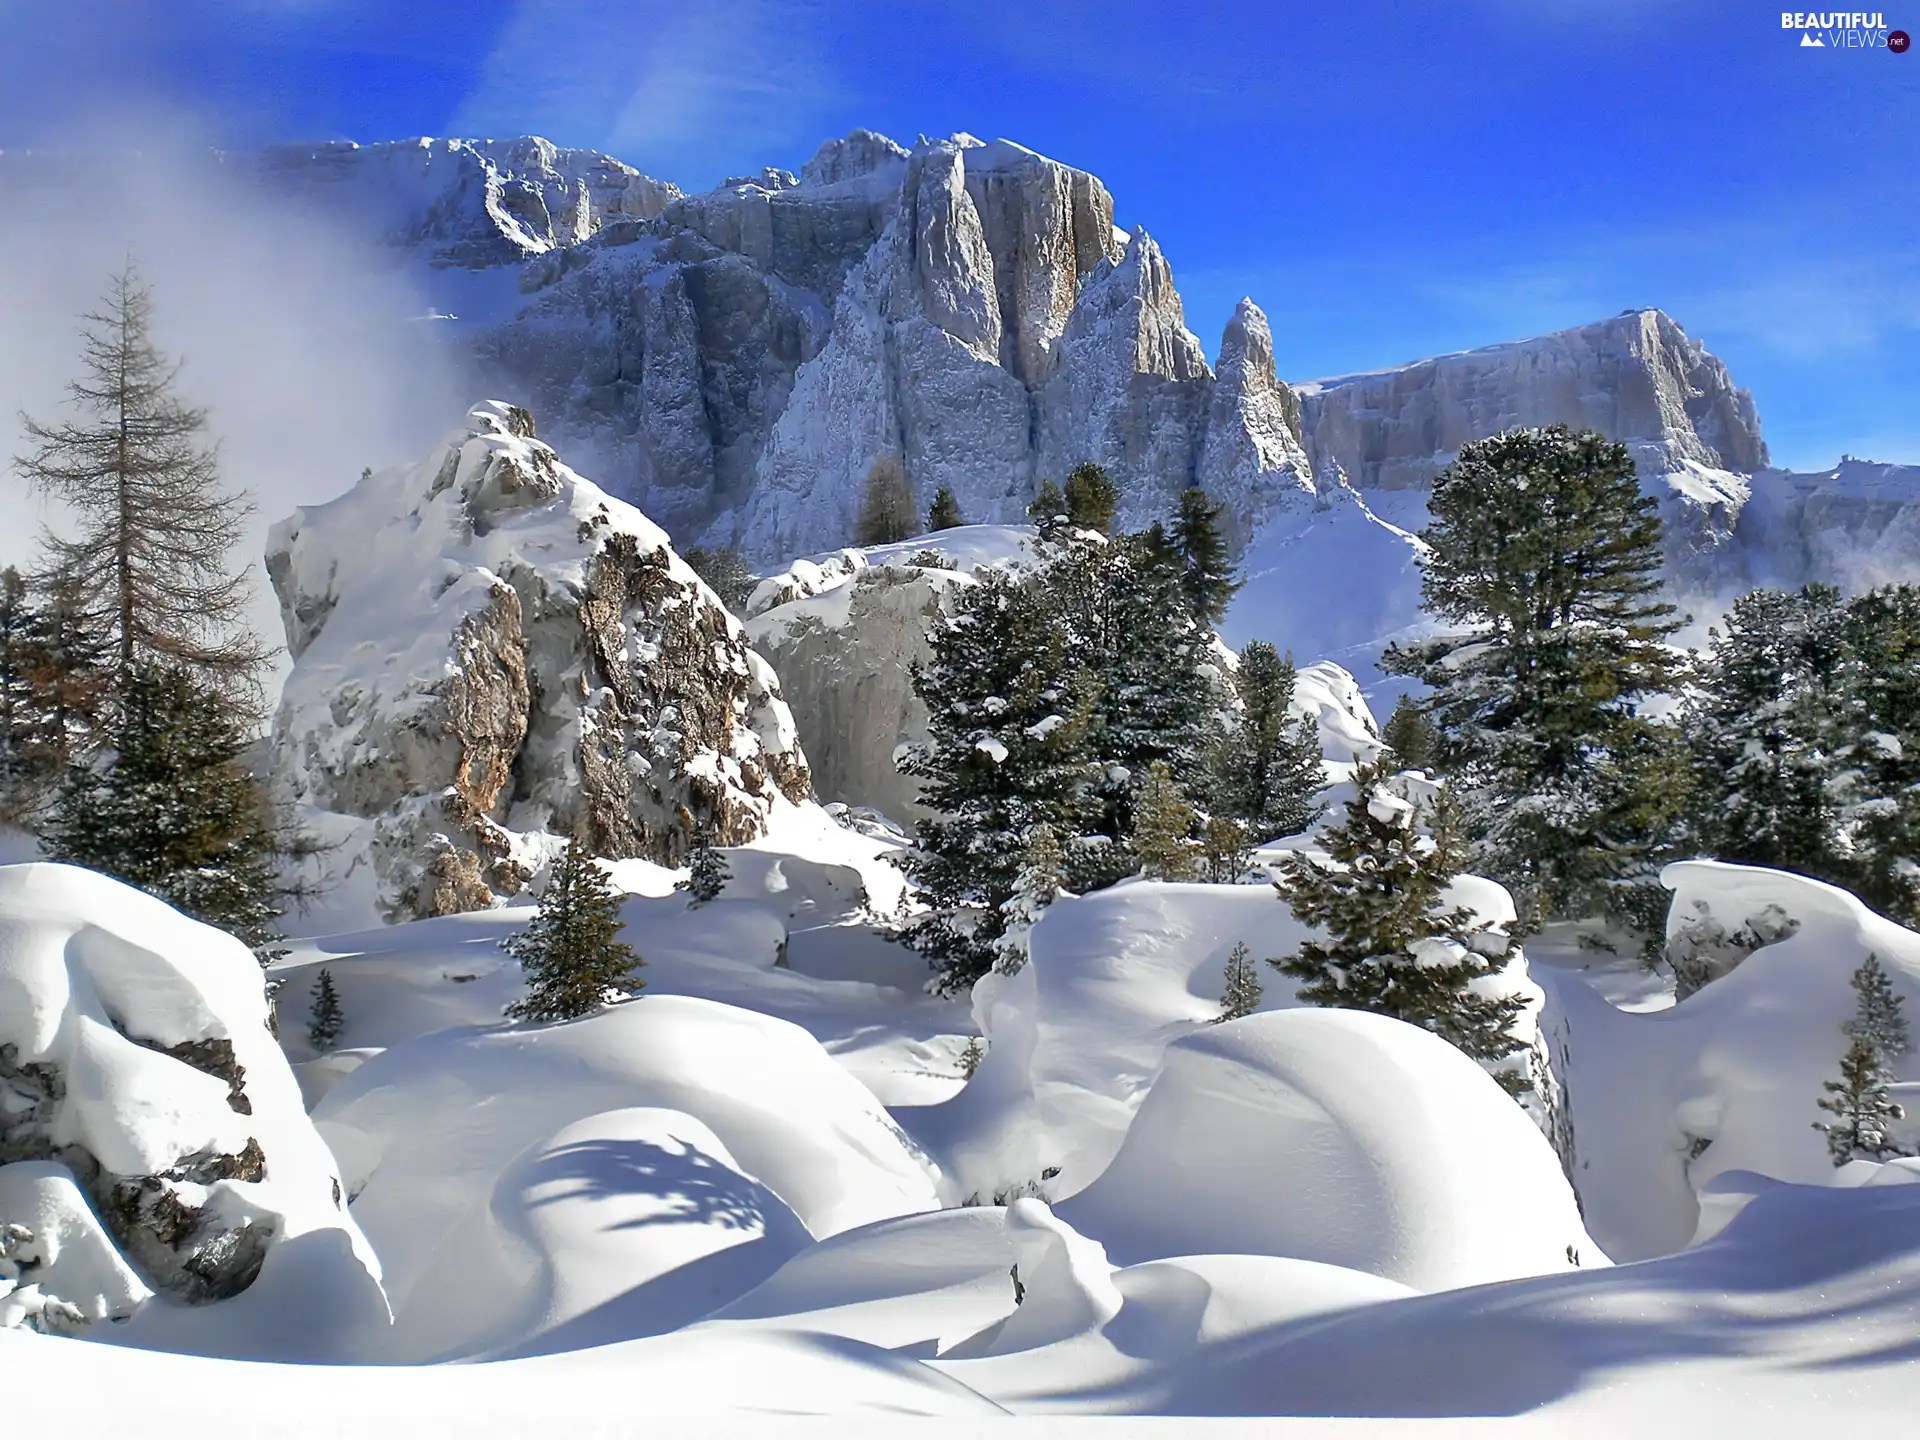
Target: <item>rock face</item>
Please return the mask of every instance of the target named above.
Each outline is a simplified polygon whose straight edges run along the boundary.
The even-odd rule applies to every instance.
[[[350,142],[273,146],[256,156],[222,156],[229,166],[254,169],[272,189],[323,205],[330,214],[373,225],[387,243],[422,254],[433,266],[475,269],[511,263],[586,240],[613,219],[647,220],[659,215],[680,192],[598,152],[558,147],[536,136],[499,141],[415,139],[360,146]]]
[[[154,1291],[190,1307],[229,1301],[273,1273],[283,1248],[292,1269],[313,1279],[316,1254],[330,1255],[324,1287],[384,1319],[376,1261],[349,1215],[333,1159],[307,1119],[296,1082],[267,1026],[267,1000],[259,966],[242,943],[108,877],[60,864],[0,866],[0,1196],[3,1221],[29,1225],[44,1248],[34,1281],[93,1320],[129,1318]]]
[[[529,414],[492,401],[473,410],[467,428],[420,464],[369,476],[340,500],[299,511],[273,529],[267,557],[295,663],[275,721],[272,762],[277,785],[322,831],[344,839],[335,870],[368,869],[379,911],[392,920],[470,910],[521,890],[550,853],[554,837],[577,835],[597,854],[677,864],[696,836],[733,846],[761,836],[774,804],[808,797],[809,773],[776,679],[732,617],[646,518],[578,476],[533,436]]]

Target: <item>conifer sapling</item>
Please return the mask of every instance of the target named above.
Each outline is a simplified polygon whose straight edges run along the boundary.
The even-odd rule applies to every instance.
[[[1891,1136],[1890,1123],[1904,1118],[1904,1108],[1891,1099],[1890,1086],[1894,1079],[1893,1062],[1911,1050],[1911,1038],[1902,1003],[1877,955],[1869,954],[1850,979],[1857,997],[1856,1014],[1841,1027],[1849,1042],[1840,1063],[1840,1079],[1822,1083],[1826,1095],[1815,1103],[1835,1119],[1813,1122],[1826,1136],[1832,1162],[1837,1169],[1857,1157],[1883,1161],[1913,1152]]]
[[[526,980],[526,996],[506,1008],[510,1017],[540,1022],[571,1019],[586,1015],[608,1002],[641,993],[645,983],[636,972],[645,963],[633,949],[620,940],[619,898],[609,877],[576,840],[568,844],[557,863],[535,916],[526,929],[501,941],[501,946],[521,962]]]
[[[308,1037],[313,1050],[323,1053],[334,1048],[344,1028],[344,1014],[329,968],[322,967],[311,992],[310,1022],[308,1028]]]
[[[1224,975],[1221,1013],[1213,1023],[1219,1023],[1244,1017],[1255,1012],[1260,1004],[1263,992],[1256,968],[1245,942],[1236,942],[1226,960]]]
[[[731,877],[730,867],[724,855],[703,835],[689,852],[689,874],[685,880],[678,882],[676,888],[687,891],[696,906],[712,901],[720,896]]]

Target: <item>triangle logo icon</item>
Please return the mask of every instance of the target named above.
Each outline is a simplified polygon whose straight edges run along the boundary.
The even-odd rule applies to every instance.
[[[1826,48],[1824,41],[1810,33],[1804,33],[1800,42],[1800,48]]]

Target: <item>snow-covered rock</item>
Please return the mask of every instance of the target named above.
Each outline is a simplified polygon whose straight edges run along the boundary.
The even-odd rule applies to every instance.
[[[420,463],[366,476],[341,499],[300,510],[272,530],[268,560],[294,662],[273,728],[273,771],[280,790],[344,848],[324,858],[338,876],[365,869],[360,884],[386,919],[447,914],[520,892],[550,854],[554,837],[580,833],[596,854],[677,864],[696,835],[736,845],[763,835],[774,803],[808,797],[808,769],[772,669],[748,647],[743,630],[646,517],[574,473],[535,438],[526,411],[492,401],[473,410],[467,427]]]
[[[34,1230],[46,1289],[93,1319],[130,1317],[156,1292],[132,1332],[144,1344],[245,1353],[327,1354],[336,1327],[386,1321],[377,1263],[350,1214],[335,1163],[306,1116],[297,1084],[269,1030],[267,1001],[260,968],[244,944],[112,879],[61,864],[0,867],[0,1220]]]
[[[1577,1203],[1551,1147],[1512,1099],[1472,1061],[1442,1039],[1401,1021],[1356,1011],[1299,1009],[1247,1017],[1183,1038],[1170,1047],[1114,1162],[1094,1183],[1060,1207],[1063,1217],[1126,1262],[1211,1251],[1288,1256],[1358,1269],[1428,1291],[1556,1271],[1604,1260],[1583,1229]]]
[[[229,154],[221,157],[230,168],[252,168],[274,190],[323,207],[333,221],[370,227],[384,242],[423,254],[433,266],[475,269],[512,263],[583,241],[616,219],[647,220],[661,213],[681,192],[599,152],[559,147],[539,137],[488,140],[422,138],[362,145],[340,140],[316,145],[275,145],[255,156]]]

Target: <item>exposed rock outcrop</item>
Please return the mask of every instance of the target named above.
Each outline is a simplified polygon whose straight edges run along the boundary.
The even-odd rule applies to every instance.
[[[32,1227],[42,1248],[34,1281],[93,1320],[130,1318],[154,1291],[190,1307],[229,1301],[254,1287],[283,1246],[305,1257],[288,1263],[316,1278],[358,1318],[384,1318],[376,1261],[345,1210],[334,1161],[307,1119],[296,1082],[267,1027],[267,1002],[260,968],[244,944],[108,877],[60,864],[0,866],[0,1202],[0,1220]]]
[[[272,736],[275,783],[330,833],[353,821],[335,870],[369,866],[380,913],[393,920],[475,908],[524,889],[559,837],[578,835],[596,854],[677,864],[696,836],[735,846],[763,835],[773,805],[808,797],[808,769],[771,668],[749,649],[740,626],[645,517],[578,476],[534,437],[528,412],[492,401],[473,410],[468,427],[420,464],[369,476],[339,501],[299,511],[273,529],[267,566],[281,601],[293,661]]]

